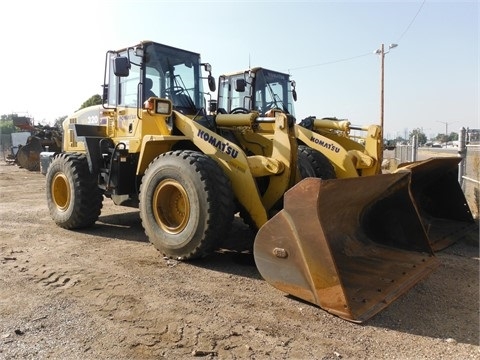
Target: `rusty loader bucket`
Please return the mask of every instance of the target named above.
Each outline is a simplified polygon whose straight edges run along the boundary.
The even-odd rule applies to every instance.
[[[254,257],[259,272],[267,282],[282,291],[316,305],[333,314],[353,322],[363,322],[383,309],[434,270],[438,264],[430,245],[421,221],[409,193],[410,172],[331,180],[308,178],[302,181],[285,193],[284,208],[260,228],[254,243]]]
[[[16,161],[19,166],[26,169],[30,171],[40,171],[40,154],[43,150],[40,139],[34,137],[30,137],[26,145],[21,146],[18,150],[16,156]]]
[[[462,158],[458,157],[447,157],[443,158],[432,158],[427,160],[400,165],[398,171],[411,170],[411,192],[428,236],[433,251],[439,251],[451,245],[467,232],[473,229],[476,225],[464,194],[458,181],[458,165]]]

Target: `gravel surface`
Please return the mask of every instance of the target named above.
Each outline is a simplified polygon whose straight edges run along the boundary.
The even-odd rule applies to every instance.
[[[331,315],[319,308],[286,295],[265,282],[258,273],[249,250],[253,235],[241,221],[235,220],[231,235],[214,255],[202,261],[183,263],[163,258],[148,241],[143,231],[137,210],[114,206],[110,200],[106,200],[99,221],[92,228],[82,231],[69,231],[59,228],[52,222],[47,209],[45,191],[45,176],[0,162],[0,359],[9,359],[283,359],[480,359],[479,328],[479,261],[478,232],[471,234],[452,246],[436,254],[441,266],[384,310],[363,324],[355,324]]]

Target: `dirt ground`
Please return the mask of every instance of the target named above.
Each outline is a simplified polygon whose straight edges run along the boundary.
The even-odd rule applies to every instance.
[[[236,220],[230,238],[225,240],[224,249],[207,259],[189,264],[164,259],[149,243],[143,231],[137,210],[115,206],[105,199],[101,217],[93,228],[78,232],[63,230],[52,222],[47,209],[45,191],[45,176],[0,162],[0,359],[9,359],[268,359],[480,359],[479,328],[479,258],[478,233],[474,233],[437,254],[441,264],[432,274],[367,322],[359,325],[338,318],[317,307],[288,296],[266,283],[258,273],[251,254],[245,251],[253,236],[242,222]]]

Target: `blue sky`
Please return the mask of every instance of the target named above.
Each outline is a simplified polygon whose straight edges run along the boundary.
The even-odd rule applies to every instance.
[[[421,128],[429,137],[440,133],[458,131],[461,127],[480,128],[479,113],[479,21],[480,9],[478,1],[246,1],[109,1],[103,0],[75,2],[16,0],[3,9],[0,24],[2,83],[0,90],[0,114],[27,113],[40,123],[52,122],[57,118],[71,113],[92,95],[101,93],[105,52],[129,46],[147,39],[201,53],[202,61],[212,63],[214,76],[259,66],[290,73],[297,84],[298,100],[295,105],[297,120],[308,116],[348,118],[353,124],[380,124],[380,56],[373,53],[383,44],[398,43],[385,57],[385,134],[387,138],[406,135],[414,129]]]

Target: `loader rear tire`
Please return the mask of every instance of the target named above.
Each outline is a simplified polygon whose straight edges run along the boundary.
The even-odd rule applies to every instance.
[[[336,179],[336,174],[333,166],[326,156],[319,152],[307,146],[303,145],[298,145],[298,164],[300,172],[302,179],[309,177],[321,178],[325,180],[330,179]]]
[[[233,220],[234,209],[233,192],[228,178],[220,167],[213,159],[199,152],[182,150],[163,153],[154,160],[145,171],[140,188],[140,215],[144,229],[150,241],[163,255],[180,260],[189,260],[206,257],[212,253],[219,244],[220,239],[227,234]]]
[[[92,226],[98,219],[101,212],[103,197],[101,190],[97,187],[97,178],[90,172],[85,154],[74,153],[68,154],[64,153],[55,156],[48,168],[46,175],[46,191],[48,207],[52,218],[57,225],[66,229],[77,229]]]

